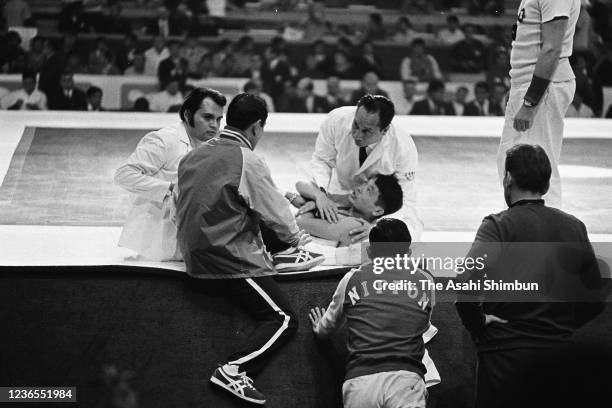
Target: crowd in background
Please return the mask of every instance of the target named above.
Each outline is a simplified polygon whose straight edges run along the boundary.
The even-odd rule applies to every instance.
[[[0,107],[4,109],[81,109],[100,110],[101,89],[94,87],[73,103],[67,103],[64,99],[80,92],[68,78],[75,74],[157,76],[159,83],[159,92],[136,102],[134,110],[168,111],[179,105],[185,92],[189,90],[188,80],[221,77],[250,78],[244,90],[264,96],[274,112],[327,112],[339,106],[354,104],[363,93],[387,93],[378,84],[384,77],[385,60],[377,52],[377,41],[388,41],[407,45],[396,75],[402,82],[403,98],[394,100],[400,114],[503,115],[506,93],[509,87],[511,29],[495,25],[487,29],[471,24],[462,24],[457,16],[449,14],[443,27],[428,27],[428,35],[415,31],[408,15],[400,15],[391,30],[385,25],[380,13],[370,13],[366,26],[354,28],[336,26],[326,19],[323,3],[308,2],[304,20],[297,28],[311,44],[307,55],[296,58],[282,31],[258,52],[254,38],[246,35],[235,41],[221,38],[211,47],[200,43],[201,29],[193,30],[198,16],[207,12],[206,1],[139,1],[149,7],[158,7],[157,17],[141,27],[133,27],[122,16],[121,1],[101,1],[106,10],[93,21],[85,18],[83,1],[67,2],[58,17],[61,36],[33,37],[25,51],[20,35],[15,31],[6,31],[0,39],[0,73],[23,73],[24,87],[18,94],[1,96]],[[598,1],[583,6],[574,41],[575,52],[571,62],[577,77],[577,93],[567,116],[589,117],[612,116],[612,108],[604,112],[602,87],[612,86],[612,39],[609,26],[610,12]],[[392,3],[405,10],[429,10],[432,4],[444,8],[457,7],[468,3],[472,12],[494,12],[501,6],[495,1],[462,2],[449,0],[436,2],[408,1]],[[32,16],[25,0],[5,0],[3,11],[7,26],[30,24]],[[480,74],[484,78],[469,90],[461,86],[453,96],[443,86],[450,73]],[[428,49],[433,44],[445,47],[449,62],[443,69]],[[99,34],[92,49],[82,49],[78,40],[82,32]],[[344,79],[361,80],[361,87],[351,92],[341,86]],[[315,95],[313,79],[324,79],[327,83],[325,94]],[[123,39],[119,45],[106,39],[105,34],[121,34]],[[33,96],[27,90],[38,73],[38,92]],[[417,83],[428,83],[425,95],[416,92]],[[277,2],[279,7],[290,8],[300,2]],[[143,33],[153,40],[145,47],[140,39]],[[234,2],[231,7],[243,7],[244,3]],[[466,102],[468,93],[475,98]]]

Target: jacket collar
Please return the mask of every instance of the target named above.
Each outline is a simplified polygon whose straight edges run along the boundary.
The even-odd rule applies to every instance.
[[[221,132],[219,137],[225,139],[232,140],[236,141],[252,150],[253,150],[253,146],[244,133],[240,130],[236,128],[230,126],[226,126]]]
[[[178,126],[178,130],[179,140],[183,143],[190,147],[191,147],[191,142],[187,133],[186,128],[186,124],[182,121]]]
[[[512,208],[516,206],[529,205],[544,205],[545,201],[542,199],[524,199],[515,202],[510,205],[509,208]]]

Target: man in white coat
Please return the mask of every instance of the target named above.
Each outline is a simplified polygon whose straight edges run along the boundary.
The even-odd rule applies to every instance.
[[[328,195],[337,194],[347,194],[373,176],[379,174],[393,174],[397,177],[403,192],[403,204],[400,210],[387,216],[400,219],[407,225],[413,240],[420,240],[423,229],[423,225],[416,212],[416,196],[415,179],[418,160],[418,153],[410,134],[391,123],[395,113],[394,106],[390,99],[380,95],[366,95],[359,100],[356,107],[343,107],[333,110],[322,124],[316,141],[315,150],[310,163],[312,181],[320,190],[315,202],[321,217],[331,222],[338,222],[338,210],[336,205]],[[352,243],[366,239],[372,226],[365,221],[362,226],[351,231]]]
[[[144,136],[126,162],[116,170],[114,178],[116,184],[134,194],[133,202],[119,240],[119,246],[126,247],[151,260],[158,261],[178,260],[182,259],[177,247],[176,228],[171,216],[176,193],[175,187],[179,162],[189,151],[218,135],[226,99],[224,95],[213,89],[196,88],[186,97],[179,112],[181,122],[149,133]]]

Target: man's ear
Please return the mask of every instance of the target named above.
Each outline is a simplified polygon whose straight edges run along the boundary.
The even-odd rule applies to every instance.
[[[376,206],[374,210],[372,212],[372,216],[375,218],[379,217],[383,215],[384,215],[384,210],[382,207],[378,206]]]

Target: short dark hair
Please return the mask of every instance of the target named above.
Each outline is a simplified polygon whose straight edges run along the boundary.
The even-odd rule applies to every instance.
[[[443,81],[439,80],[432,80],[431,82],[430,80],[427,91],[429,93],[431,93],[446,89],[445,88],[445,85]]]
[[[244,131],[251,125],[260,120],[263,127],[268,117],[268,111],[266,103],[263,99],[255,95],[246,93],[242,93],[235,96],[228,106],[226,117],[226,121],[227,125],[238,129]]]
[[[96,86],[91,86],[87,89],[86,94],[87,98],[89,98],[94,95],[94,94],[99,93],[102,95],[102,89]]]
[[[377,204],[383,207],[384,211],[383,215],[391,214],[399,210],[403,204],[403,191],[396,176],[392,175],[384,175],[380,174],[376,176],[375,183],[379,191],[379,198]]]
[[[258,88],[257,84],[254,81],[250,80],[246,82],[243,87],[243,92],[247,92],[247,93]]]
[[[524,190],[544,195],[549,189],[552,170],[550,161],[544,149],[538,145],[518,144],[506,151],[505,170],[510,173],[517,187]]]
[[[224,107],[227,101],[225,96],[218,91],[210,88],[194,88],[186,97],[179,111],[180,120],[184,122],[186,121],[191,126],[193,126],[193,116],[200,107],[205,98],[211,98],[218,106]]]
[[[488,83],[484,81],[480,81],[476,83],[474,87],[474,91],[476,92],[476,90],[480,88],[481,89],[486,90],[484,91],[489,92],[490,89]]]
[[[36,81],[37,75],[35,71],[27,70],[22,72],[22,81],[26,79],[32,79],[35,81]]]
[[[377,221],[370,231],[369,238],[370,243],[390,242],[388,243],[398,242],[411,243],[412,239],[411,235],[405,223],[397,219],[391,218],[384,218]]]
[[[453,22],[459,24],[459,20],[457,16],[455,15],[449,15],[447,18],[447,23],[449,23]]]
[[[411,47],[414,47],[418,45],[425,47],[426,43],[425,42],[422,38],[415,38],[411,43]]]
[[[382,130],[389,126],[395,114],[395,110],[393,102],[387,97],[380,95],[372,95],[368,94],[358,99],[357,108],[358,108],[363,106],[368,113],[379,113],[379,129]]]

